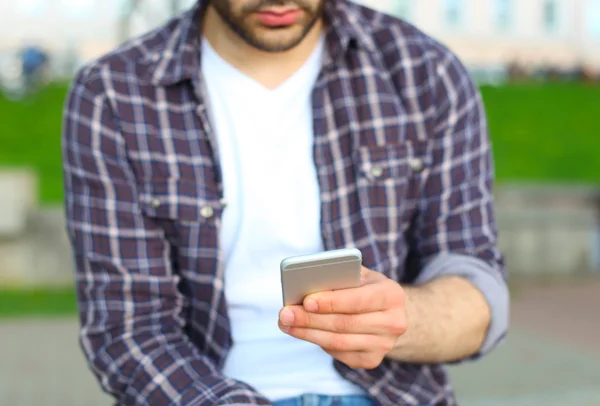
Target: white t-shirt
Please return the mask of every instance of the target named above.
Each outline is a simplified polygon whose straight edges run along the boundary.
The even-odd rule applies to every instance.
[[[278,314],[282,306],[279,266],[282,259],[289,256],[322,252],[323,246],[320,225],[320,191],[313,158],[312,90],[319,74],[324,44],[322,40],[307,62],[289,79],[274,90],[269,90],[236,69],[221,58],[204,39],[202,54],[202,71],[207,86],[214,128],[218,142],[225,197],[228,203],[223,215],[220,242],[225,258],[225,289],[234,344],[222,372],[227,376],[249,384],[273,401],[308,393],[335,395],[363,394],[362,390],[339,375],[333,366],[331,356],[315,345],[296,339],[281,332],[278,327]]]

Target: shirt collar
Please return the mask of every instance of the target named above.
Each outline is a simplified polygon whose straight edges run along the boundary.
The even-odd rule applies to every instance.
[[[185,80],[192,79],[199,74],[201,53],[201,21],[205,9],[208,4],[208,0],[198,0],[194,7],[182,15],[166,40],[166,46],[156,58],[152,75],[152,84],[166,86],[178,83]],[[325,18],[327,22],[326,47],[328,56],[325,63],[333,63],[352,47],[356,46],[370,52],[375,52],[377,48],[371,33],[371,24],[365,21],[358,5],[352,3],[348,0],[325,0]]]
[[[334,58],[338,55],[348,50],[353,46],[357,46],[362,49],[371,52],[377,52],[377,47],[373,39],[372,24],[364,18],[360,6],[347,0],[325,0],[325,18],[327,22],[327,46]]]

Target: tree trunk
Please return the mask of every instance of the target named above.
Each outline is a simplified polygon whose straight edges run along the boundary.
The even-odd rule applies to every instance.
[[[171,16],[175,16],[176,15],[180,12],[181,8],[181,0],[171,0],[170,3],[170,12]]]
[[[131,21],[135,12],[139,6],[141,0],[126,0],[124,4],[123,10],[121,10],[121,15],[119,19],[118,28],[119,41],[121,42],[125,41],[130,38],[131,34]]]

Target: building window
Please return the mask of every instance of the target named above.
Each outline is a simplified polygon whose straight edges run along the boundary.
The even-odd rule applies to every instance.
[[[513,20],[513,0],[495,0],[494,7],[494,20],[497,28],[501,30],[505,30],[509,29],[512,24]]]
[[[558,5],[556,0],[545,0],[543,4],[543,21],[544,27],[546,31],[551,33],[556,31],[558,27],[559,20],[558,11]]]
[[[588,4],[589,9],[587,13],[588,19],[587,24],[589,33],[592,37],[596,39],[600,39],[600,0],[596,0]]]
[[[445,13],[445,21],[447,25],[452,28],[457,28],[461,26],[463,22],[463,13],[464,9],[462,0],[445,0],[444,15]]]
[[[400,18],[406,21],[407,21],[411,20],[412,16],[411,14],[412,10],[411,8],[412,2],[411,0],[395,0],[396,5],[393,11],[394,14]]]

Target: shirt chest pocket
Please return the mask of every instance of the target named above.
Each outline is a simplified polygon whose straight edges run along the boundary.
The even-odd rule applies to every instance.
[[[144,181],[140,186],[140,202],[143,215],[162,227],[169,242],[175,247],[180,248],[193,247],[198,248],[202,247],[211,248],[216,247],[216,230],[221,218],[224,202],[199,183],[189,180],[172,178],[174,179],[155,179]]]
[[[363,146],[354,152],[354,159],[358,174],[357,186],[363,218],[378,219],[382,220],[374,228],[385,233],[387,221],[407,221],[417,206],[419,195],[419,186],[429,171],[431,159],[427,151],[427,143],[416,143],[393,144],[375,147]]]

